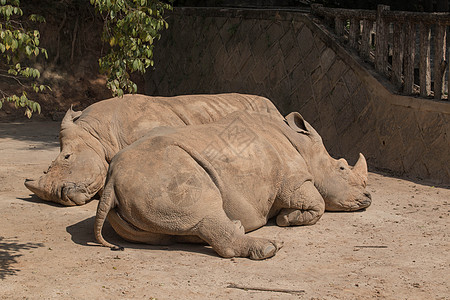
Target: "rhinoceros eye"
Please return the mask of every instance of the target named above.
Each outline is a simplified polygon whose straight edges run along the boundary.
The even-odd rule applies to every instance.
[[[67,159],[69,159],[71,155],[72,154],[66,154],[64,158]]]
[[[345,167],[342,166],[341,165],[340,170],[345,170]]]

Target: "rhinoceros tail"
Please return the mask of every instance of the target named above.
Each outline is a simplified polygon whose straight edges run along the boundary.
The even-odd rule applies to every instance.
[[[96,240],[101,244],[106,247],[108,247],[115,251],[118,250],[124,250],[124,248],[120,246],[114,245],[108,242],[103,238],[102,233],[102,229],[105,221],[110,210],[114,207],[115,197],[114,188],[114,184],[110,181],[106,186],[103,193],[98,205],[97,210],[94,228]]]

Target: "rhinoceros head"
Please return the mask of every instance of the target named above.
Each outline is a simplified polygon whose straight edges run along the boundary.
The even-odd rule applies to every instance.
[[[363,155],[360,153],[358,162],[353,167],[349,166],[345,159],[335,159],[330,156],[326,150],[321,137],[309,123],[305,121],[299,113],[295,112],[288,115],[286,118],[288,125],[297,133],[292,139],[294,145],[306,160],[314,180],[314,184],[324,199],[325,203],[325,209],[329,211],[353,211],[362,209],[371,205],[371,195],[366,189],[368,177],[367,163]]]
[[[108,166],[103,153],[102,147],[98,140],[85,130],[74,123],[74,120],[80,116],[81,112],[76,112],[70,109],[66,114],[61,123],[60,140],[61,151],[57,158],[53,161],[48,170],[43,176],[36,180],[27,179],[24,184],[28,189],[36,194],[41,199],[59,203],[67,206],[82,205],[91,199],[103,186]]]

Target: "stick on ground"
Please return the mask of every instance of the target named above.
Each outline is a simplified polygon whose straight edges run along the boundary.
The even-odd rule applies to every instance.
[[[230,284],[226,287],[229,288],[231,288],[245,290],[259,291],[266,292],[276,292],[283,293],[296,294],[300,294],[305,293],[305,290],[295,290],[285,289],[271,288],[251,287],[234,284]]]
[[[360,248],[388,248],[387,246],[381,245],[363,245],[361,246],[355,246],[353,247]]]

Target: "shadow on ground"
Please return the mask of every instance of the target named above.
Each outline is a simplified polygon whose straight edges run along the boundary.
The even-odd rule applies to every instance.
[[[44,149],[59,146],[59,128],[60,126],[58,122],[23,122],[1,123],[0,121],[0,137],[5,138],[9,138],[15,140],[33,143],[37,144],[32,146],[35,149]]]
[[[369,183],[370,181],[370,173],[374,173],[385,177],[394,178],[398,180],[403,180],[408,181],[415,184],[418,184],[431,187],[437,187],[441,188],[450,189],[450,182],[440,182],[436,180],[430,180],[414,177],[407,176],[406,174],[399,174],[385,169],[381,169],[373,167],[370,168],[369,179]]]
[[[23,243],[25,244],[18,243],[14,240],[6,239],[4,237],[0,237],[0,278],[1,280],[8,276],[15,275],[21,270],[13,267],[17,262],[18,257],[23,256],[19,252],[22,250],[28,250],[44,246],[40,243]]]
[[[110,243],[124,247],[126,252],[126,248],[135,249],[165,251],[182,251],[202,254],[216,257],[218,256],[214,250],[209,245],[195,244],[190,244],[178,243],[166,246],[158,246],[128,242],[118,236],[108,222],[105,222],[103,229],[103,237]],[[94,233],[94,227],[95,217],[93,216],[70,226],[66,227],[66,231],[71,235],[71,240],[77,244],[85,246],[100,247],[99,243],[95,240]]]
[[[33,203],[46,204],[53,207],[60,208],[66,208],[68,207],[61,204],[53,202],[40,199],[39,197],[34,194],[29,194],[31,195],[27,198],[20,197],[16,198],[27,202]]]

